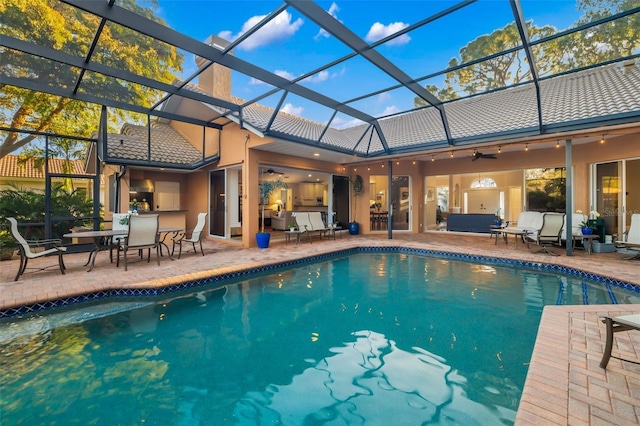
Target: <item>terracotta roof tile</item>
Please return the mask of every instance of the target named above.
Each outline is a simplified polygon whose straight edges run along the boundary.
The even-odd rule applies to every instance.
[[[192,164],[202,160],[202,153],[177,132],[167,124],[153,123],[151,127],[151,142],[150,147],[151,161],[172,164]],[[146,161],[148,156],[148,128],[144,126],[125,124],[122,129],[120,134],[108,134],[107,154],[113,158]]]
[[[19,164],[19,155],[8,154],[0,159],[0,177],[26,178],[45,179],[44,166],[40,171],[33,166],[33,160],[28,160],[23,166]],[[49,159],[49,172],[51,173],[60,174],[65,173],[63,167],[65,160],[57,158]],[[70,171],[71,174],[84,174],[84,162],[81,160],[70,160],[72,168]]]

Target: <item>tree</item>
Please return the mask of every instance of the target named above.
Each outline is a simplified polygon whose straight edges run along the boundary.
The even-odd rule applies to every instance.
[[[539,76],[559,73],[633,55],[640,47],[640,14],[635,14],[539,44],[532,48],[536,68]],[[520,49],[513,52],[453,71],[446,73],[444,88],[431,84],[426,86],[427,90],[443,101],[457,99],[461,94],[471,95],[505,87],[528,81],[532,78],[524,51]],[[512,48],[523,45],[514,21],[504,27],[486,35],[479,36],[460,49],[458,58],[452,58],[448,64],[450,68]],[[573,28],[640,6],[640,0],[577,0],[576,8],[584,13],[575,23]],[[530,21],[526,23],[531,40],[541,39],[555,34],[557,29],[550,26],[538,27]],[[423,99],[416,97],[413,103],[417,107],[426,105]]]
[[[0,5],[0,18],[2,34],[84,58],[95,34],[100,18],[55,0],[4,0]],[[100,106],[70,99],[5,85],[0,93],[0,123],[6,127],[89,137],[98,127]],[[169,83],[176,78],[174,72],[181,70],[184,57],[174,47],[142,35],[120,25],[109,23],[104,28],[91,60],[106,65],[116,67],[138,75],[153,75],[155,79]],[[34,80],[53,87],[74,85],[79,70],[62,64],[7,49],[3,53],[3,69],[11,75]],[[158,100],[158,94],[148,88],[124,82],[95,73],[86,73],[80,87],[81,91],[94,94],[109,93],[110,97],[120,101],[148,106]],[[26,145],[36,139],[35,135],[10,132],[0,135],[0,158]],[[146,0],[147,8],[135,0],[119,0],[118,5],[157,22],[164,23],[154,14],[157,9],[157,0]]]
[[[435,85],[429,85],[425,88],[441,100],[452,100],[458,98],[460,92],[471,95],[520,83],[531,79],[531,73],[528,67],[523,66],[526,59],[524,52],[520,50],[490,59],[447,73],[445,79],[445,88],[440,88]],[[460,58],[452,58],[447,66],[450,68],[503,51],[516,47],[522,44],[517,27],[513,21],[504,27],[494,31],[490,34],[478,37],[459,50]],[[556,30],[551,26],[540,27],[534,26],[531,22],[527,22],[528,31],[531,37],[543,38],[553,34]],[[548,70],[552,62],[550,58],[544,57],[536,63],[539,72]],[[415,106],[424,105],[424,101],[417,97],[414,101]]]

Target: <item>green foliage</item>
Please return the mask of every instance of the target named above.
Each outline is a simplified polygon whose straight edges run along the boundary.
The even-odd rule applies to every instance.
[[[0,3],[0,34],[35,43],[46,48],[57,49],[84,59],[100,21],[98,17],[84,12],[55,0],[5,0]],[[100,109],[98,105],[10,86],[3,86],[0,95],[0,123],[7,127],[89,137],[98,127]],[[183,56],[173,47],[111,22],[105,26],[91,61],[170,83],[176,78],[174,73],[182,70]],[[13,76],[31,79],[41,84],[56,87],[66,87],[77,79],[77,69],[5,48],[2,62],[12,64],[11,72]],[[118,101],[148,106],[156,102],[161,95],[147,88],[93,73],[84,77],[80,90],[92,94],[108,93]],[[32,142],[36,136],[13,133],[5,133],[0,140],[0,158]],[[118,5],[162,24],[164,22],[155,16],[157,1],[145,2],[149,8],[134,0],[120,0]]]
[[[538,75],[546,75],[560,73],[582,67],[595,65],[635,54],[640,46],[640,14],[637,13],[605,24],[599,25],[533,46],[532,50]],[[428,91],[443,101],[453,100],[465,95],[471,95],[505,87],[532,80],[532,76],[526,56],[521,48],[510,53],[490,59],[447,73],[445,77],[444,88],[431,84],[425,86]],[[522,45],[516,25],[513,22],[502,28],[478,37],[459,50],[459,56],[450,60],[448,67],[453,67],[510,49],[517,48]],[[572,26],[577,27],[640,6],[640,0],[577,0],[576,8],[584,13]],[[530,21],[526,23],[530,40],[542,39],[556,33],[557,29],[550,26],[538,27]],[[426,102],[421,97],[415,97],[414,102],[415,107],[425,106]]]
[[[538,169],[531,169],[526,171],[525,177],[528,209],[536,211],[565,211],[566,207],[566,181],[565,177],[566,171],[562,166],[561,168]]]
[[[15,217],[19,223],[33,223],[38,225],[24,227],[21,231],[26,239],[44,239],[44,232],[42,224],[45,220],[45,196],[44,191],[22,188],[14,185],[0,191],[0,223],[7,224],[6,217]],[[54,221],[52,225],[52,238],[60,238],[74,226],[78,225],[77,221],[69,218],[91,216],[93,212],[93,200],[88,199],[84,190],[76,190],[70,191],[64,188],[61,183],[52,184],[51,205],[51,217],[56,218],[63,218],[68,220]],[[91,225],[91,221],[87,221],[86,225]]]

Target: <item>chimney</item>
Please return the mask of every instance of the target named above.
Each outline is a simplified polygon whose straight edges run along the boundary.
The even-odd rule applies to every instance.
[[[231,70],[215,62],[199,75],[198,80],[199,88],[214,97],[226,100],[231,100]],[[210,35],[204,43],[221,50],[228,46],[229,42],[215,35]],[[206,64],[208,60],[200,57],[196,57],[196,64],[199,68]],[[232,50],[229,54],[233,54]]]

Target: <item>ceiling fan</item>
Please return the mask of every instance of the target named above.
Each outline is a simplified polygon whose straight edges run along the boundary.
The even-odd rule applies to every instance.
[[[494,155],[496,154],[484,154],[480,152],[476,151],[475,150],[472,157],[472,161],[475,161],[481,158],[490,159],[496,159],[498,158]]]
[[[264,171],[270,175],[277,174],[282,175],[286,173],[282,172],[276,171],[274,169],[270,168]]]

